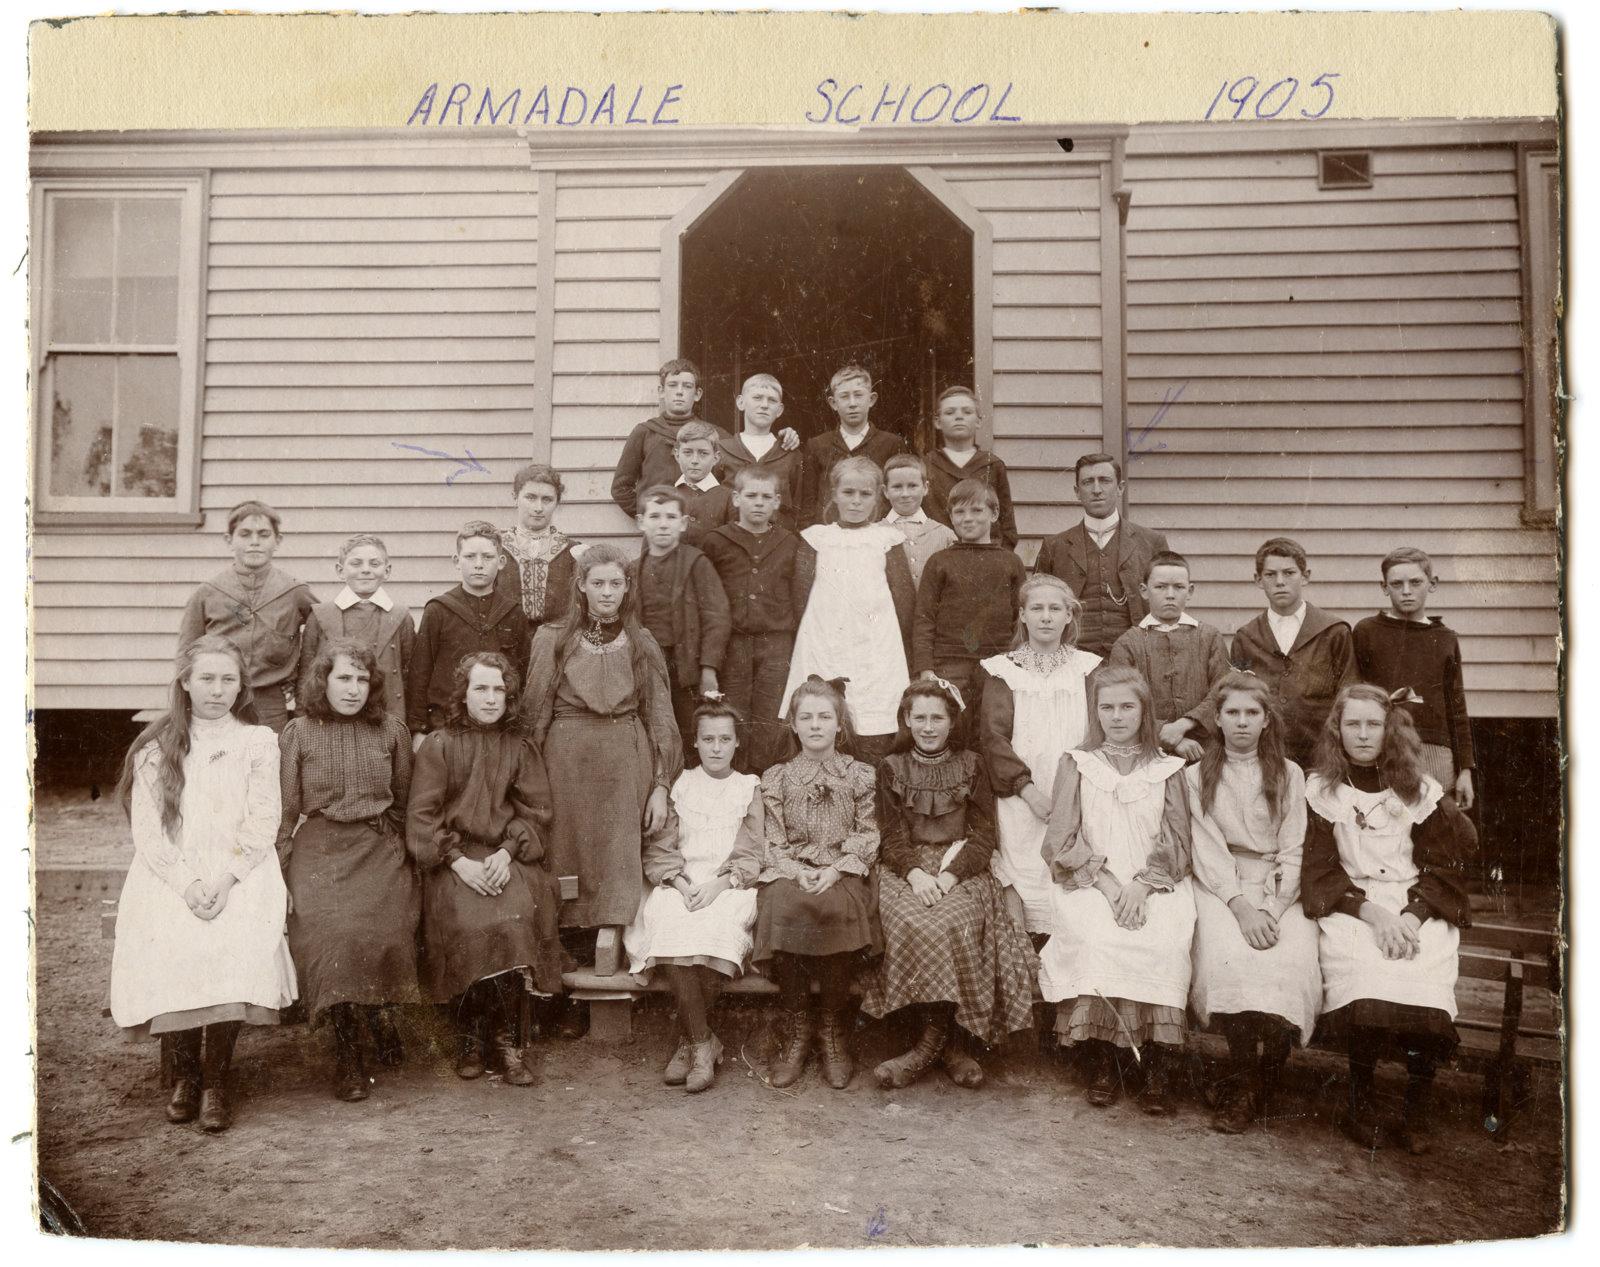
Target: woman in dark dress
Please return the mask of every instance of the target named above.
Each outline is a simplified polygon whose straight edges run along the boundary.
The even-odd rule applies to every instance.
[[[530,636],[546,623],[560,622],[570,607],[576,551],[583,545],[554,527],[553,518],[564,493],[562,478],[551,466],[532,463],[519,469],[513,477],[513,491],[517,514],[517,524],[500,532],[500,544],[509,561],[496,578],[496,589],[517,597],[528,621]]]
[[[359,1013],[364,1013],[375,1043],[378,1063],[392,1068],[403,1058],[399,1037],[384,1007],[417,998],[415,938],[419,915],[419,887],[405,847],[403,825],[413,763],[405,724],[384,712],[383,674],[370,648],[345,639],[324,643],[307,674],[303,714],[289,723],[280,738],[280,778],[283,815],[276,846],[291,899],[286,933],[313,1025],[331,1017],[335,1041],[335,1096],[343,1101],[365,1100],[368,1085],[359,1033]]]
[[[423,877],[424,985],[432,1000],[452,1003],[461,1042],[456,1072],[465,1079],[483,1075],[491,1034],[506,1084],[524,1086],[535,1080],[523,1057],[520,1001],[525,990],[548,996],[561,990],[561,959],[556,922],[558,891],[546,856],[544,835],[551,817],[549,783],[539,749],[510,722],[520,682],[510,662],[496,651],[465,655],[457,666],[454,709],[445,729],[429,735],[417,753],[408,818],[408,845]]]

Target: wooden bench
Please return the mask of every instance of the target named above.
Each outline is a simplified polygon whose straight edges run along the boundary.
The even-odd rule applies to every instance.
[[[1517,1108],[1528,1102],[1531,1083],[1531,1066],[1561,1067],[1563,1048],[1560,1026],[1563,940],[1555,929],[1486,922],[1464,929],[1459,964],[1462,979],[1490,982],[1501,987],[1499,1014],[1463,1009],[1456,1022],[1465,1058],[1485,1062],[1483,1105],[1485,1128],[1497,1135],[1508,1127]],[[1524,1014],[1528,989],[1547,990],[1553,997],[1555,1016],[1550,1024],[1530,1023]]]

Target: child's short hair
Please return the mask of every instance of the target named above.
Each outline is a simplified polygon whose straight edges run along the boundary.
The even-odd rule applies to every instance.
[[[238,503],[230,509],[227,519],[226,535],[231,536],[244,519],[254,516],[265,517],[271,525],[275,535],[281,536],[281,515],[277,510],[262,501],[253,499]]]
[[[693,376],[698,387],[701,381],[701,374],[696,364],[686,358],[673,358],[663,363],[658,370],[658,379],[660,384],[664,385],[668,377],[676,374],[687,373]]]
[[[495,525],[483,520],[473,520],[466,523],[455,535],[455,551],[458,555],[462,545],[466,540],[474,538],[483,538],[494,544],[497,550],[500,548],[500,540],[499,531]]]
[[[978,405],[978,397],[974,389],[963,385],[952,385],[941,391],[936,399],[935,410],[936,416],[940,406],[948,399],[959,397],[965,397],[972,400],[976,409]]]
[[[891,472],[900,469],[915,469],[925,483],[927,479],[926,467],[921,458],[914,453],[902,452],[893,455],[886,460],[882,469],[885,481]]]
[[[1263,543],[1256,552],[1254,558],[1254,575],[1257,579],[1262,575],[1266,559],[1270,556],[1289,558],[1302,573],[1310,574],[1306,552],[1298,542],[1286,537],[1275,537]]]
[[[1064,598],[1069,616],[1069,623],[1062,636],[1061,645],[1065,647],[1075,647],[1083,608],[1082,604],[1066,581],[1050,573],[1036,573],[1027,577],[1019,587],[1017,599],[1017,626],[1012,642],[1012,649],[1025,645],[1028,640],[1028,631],[1022,620],[1022,612],[1032,591],[1046,589],[1057,592]]]
[[[1408,710],[1380,687],[1365,683],[1350,683],[1339,691],[1320,732],[1312,768],[1329,786],[1345,783],[1349,775],[1349,762],[1342,741],[1342,713],[1349,702],[1357,700],[1378,704],[1385,713],[1385,730],[1377,766],[1383,780],[1408,805],[1415,803],[1421,791],[1423,775],[1421,742]]]
[[[869,390],[872,386],[872,377],[868,370],[856,363],[850,363],[836,371],[831,378],[827,395],[832,396],[841,384],[856,379],[861,379],[865,381]]]
[[[742,395],[755,385],[764,385],[769,386],[777,392],[781,400],[783,396],[783,387],[776,377],[768,373],[757,373],[748,377],[741,386],[740,395]]]
[[[684,424],[679,428],[674,445],[674,451],[692,441],[705,441],[711,443],[714,450],[718,443],[718,431],[711,423],[694,420]]]
[[[679,488],[662,484],[650,486],[637,496],[637,504],[641,515],[648,505],[659,503],[675,505],[682,514],[688,514],[687,499]]]
[[[1088,731],[1079,749],[1092,752],[1107,741],[1098,716],[1098,703],[1101,695],[1107,688],[1128,687],[1133,689],[1141,705],[1141,719],[1135,741],[1147,758],[1158,756],[1161,751],[1151,689],[1143,674],[1133,667],[1106,664],[1099,668],[1089,676],[1087,683],[1088,705]]]
[[[948,505],[951,511],[960,506],[982,503],[998,516],[999,510],[999,500],[995,489],[985,481],[969,478],[958,481],[952,488],[948,498]]]
[[[1147,584],[1155,568],[1163,566],[1183,568],[1187,574],[1192,575],[1189,565],[1185,557],[1174,551],[1168,550],[1158,552],[1153,555],[1146,567],[1143,579]]]
[[[353,536],[344,541],[339,548],[338,559],[341,565],[351,552],[361,546],[367,545],[374,546],[382,552],[387,561],[389,554],[385,543],[380,536],[369,533],[361,533]]]
[[[1119,485],[1123,482],[1123,472],[1121,463],[1118,458],[1111,454],[1102,452],[1098,452],[1082,456],[1074,463],[1074,485],[1079,484],[1082,471],[1088,467],[1106,464],[1113,466],[1116,479]]]
[[[1383,559],[1381,565],[1381,577],[1386,582],[1391,567],[1408,563],[1419,566],[1431,581],[1434,577],[1430,555],[1416,547],[1402,546],[1391,550]]]
[[[731,482],[734,492],[742,491],[751,482],[758,482],[770,484],[781,498],[781,479],[774,469],[754,464],[741,467],[734,475]]]
[[[799,702],[802,698],[811,697],[827,699],[835,708],[839,723],[839,739],[836,746],[853,752],[856,739],[853,721],[847,701],[844,678],[824,679],[815,674],[811,674],[793,689],[785,715],[785,722],[792,731],[798,714]]]
[[[321,720],[336,720],[340,717],[328,702],[326,690],[327,680],[336,659],[343,655],[369,674],[369,693],[366,702],[353,719],[369,724],[376,724],[384,715],[384,674],[371,647],[354,640],[340,638],[322,643],[305,676],[303,699],[298,701],[308,716]]]
[[[549,464],[533,463],[521,467],[513,476],[513,494],[514,498],[520,495],[523,487],[530,483],[539,483],[547,485],[555,491],[558,504],[564,495],[564,485],[560,474]]]
[[[499,670],[506,688],[506,700],[505,709],[496,727],[502,728],[515,723],[516,707],[521,685],[520,675],[510,660],[500,652],[484,650],[469,653],[461,657],[454,669],[451,688],[451,697],[445,724],[455,727],[469,725],[469,717],[466,710],[465,699],[472,669],[481,666]]]
[[[849,475],[869,475],[875,482],[877,490],[881,492],[885,485],[884,470],[869,458],[861,455],[856,455],[842,459],[833,465],[829,473],[829,482],[830,492],[836,493],[841,481]]]

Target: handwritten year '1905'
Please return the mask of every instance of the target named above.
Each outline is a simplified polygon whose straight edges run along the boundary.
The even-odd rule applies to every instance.
[[[1254,117],[1263,120],[1276,119],[1283,115],[1300,89],[1301,81],[1293,77],[1285,77],[1273,83],[1255,99]],[[1262,84],[1257,77],[1246,75],[1232,81],[1224,81],[1204,115],[1204,120],[1210,121],[1224,100],[1236,104],[1232,119],[1237,120],[1243,117],[1246,106]],[[1318,109],[1299,108],[1298,116],[1305,119],[1320,119],[1330,111],[1334,102],[1334,87],[1331,81],[1340,77],[1339,73],[1322,73],[1305,88],[1308,96],[1307,104],[1321,103]],[[1314,92],[1321,95],[1315,100],[1309,99]],[[1218,117],[1225,117],[1225,108]]]

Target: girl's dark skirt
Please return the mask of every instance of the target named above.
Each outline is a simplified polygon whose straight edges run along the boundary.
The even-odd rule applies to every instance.
[[[462,994],[478,980],[516,969],[529,969],[536,990],[553,995],[561,990],[561,950],[557,926],[559,885],[543,865],[523,863],[512,858],[508,885],[496,896],[485,896],[471,889],[445,864],[431,870],[423,877],[423,985],[431,1000],[444,1003]],[[458,846],[464,856],[479,863],[502,846],[463,839]]]
[[[807,894],[795,880],[781,879],[764,884],[759,892],[752,962],[769,960],[776,952],[815,957],[863,950],[875,956],[884,950],[874,886],[865,878],[845,873],[825,894]]]
[[[293,905],[287,921],[288,941],[307,1011],[314,1021],[333,1005],[348,1003],[373,1005],[414,1001],[418,995],[415,943],[420,911],[418,883],[401,835],[384,819],[337,822],[318,815],[308,818],[295,835],[284,876]]]

